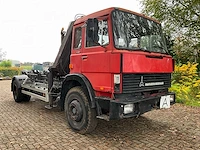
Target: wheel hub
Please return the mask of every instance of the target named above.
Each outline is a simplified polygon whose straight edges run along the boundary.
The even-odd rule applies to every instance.
[[[76,121],[80,121],[82,118],[83,113],[80,103],[76,100],[74,100],[70,103],[69,108],[69,114],[72,120]]]

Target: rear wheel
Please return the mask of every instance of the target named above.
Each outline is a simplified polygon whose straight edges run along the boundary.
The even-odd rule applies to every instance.
[[[66,96],[65,101],[65,115],[69,126],[75,131],[81,134],[84,134],[92,132],[96,127],[97,126],[96,111],[95,109],[90,108],[87,96],[86,95],[82,89],[81,87],[75,87],[71,89],[70,89]]]
[[[16,80],[14,80],[13,83],[13,97],[15,101],[15,102],[30,101],[30,98],[32,98],[28,95],[24,95],[26,94],[21,93],[21,89],[18,85]]]

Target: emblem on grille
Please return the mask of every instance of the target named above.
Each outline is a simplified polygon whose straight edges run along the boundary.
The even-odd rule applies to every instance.
[[[152,82],[146,83],[144,82],[144,78],[145,77],[141,76],[141,81],[140,79],[139,87],[149,86],[153,86],[164,85],[164,82]]]
[[[140,79],[139,87],[141,87],[145,86],[145,84],[143,80],[143,76],[141,76],[141,81]]]

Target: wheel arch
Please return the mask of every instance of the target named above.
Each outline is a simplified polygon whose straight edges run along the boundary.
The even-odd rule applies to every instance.
[[[11,87],[11,91],[13,91],[13,82],[16,81],[16,83],[19,89],[20,87],[21,89],[21,85],[26,78],[28,78],[28,76],[26,75],[17,75],[12,78]]]
[[[64,110],[64,107],[65,97],[69,90],[73,87],[77,86],[81,86],[86,93],[87,96],[89,100],[89,104],[91,108],[95,108],[95,95],[94,90],[90,82],[84,75],[80,74],[68,74],[70,75],[66,75],[64,80],[62,84],[61,94],[60,101],[60,105],[62,110]]]

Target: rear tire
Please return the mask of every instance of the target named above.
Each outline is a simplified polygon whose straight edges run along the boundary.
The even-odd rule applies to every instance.
[[[75,87],[71,89],[70,89],[66,96],[65,101],[65,114],[68,124],[71,128],[73,130],[81,134],[86,134],[91,132],[95,129],[97,125],[96,110],[91,108],[90,107],[88,99],[86,95],[81,87]]]
[[[13,83],[12,87],[13,85],[13,97],[16,103],[17,102],[18,103],[24,101],[30,101],[31,96],[23,94],[22,92],[21,94],[21,89],[17,83],[16,79],[15,81],[14,79]]]

